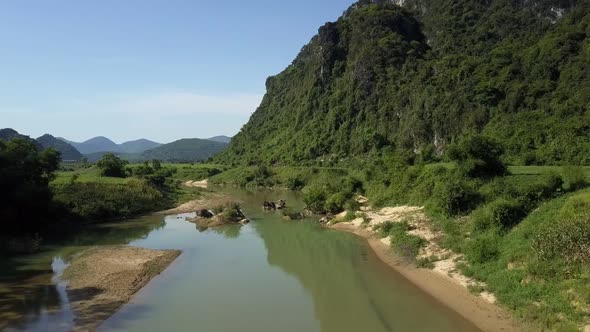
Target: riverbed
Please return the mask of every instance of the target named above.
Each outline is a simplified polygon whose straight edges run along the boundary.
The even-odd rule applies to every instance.
[[[238,331],[320,331],[324,332],[369,331],[479,331],[473,325],[417,288],[382,262],[370,248],[365,240],[351,234],[323,228],[314,220],[284,221],[279,212],[264,212],[260,207],[262,201],[286,199],[288,205],[296,209],[302,208],[301,196],[295,192],[224,190],[235,199],[241,201],[243,209],[252,222],[245,226],[233,225],[215,229],[201,230],[185,220],[195,214],[146,217],[119,223],[91,227],[73,237],[49,244],[41,254],[4,261],[2,268],[7,272],[0,280],[0,330],[50,331],[66,331],[72,328],[74,319],[60,274],[73,255],[95,245],[128,245],[153,249],[177,249],[183,252],[164,272],[136,294],[132,300],[99,327],[99,331]]]

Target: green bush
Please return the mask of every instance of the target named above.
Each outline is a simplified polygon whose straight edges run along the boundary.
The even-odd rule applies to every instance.
[[[575,191],[584,188],[588,186],[588,182],[586,178],[585,173],[583,168],[578,166],[564,166],[561,173],[564,181],[564,188],[569,191]]]
[[[76,216],[83,219],[94,221],[115,218],[124,218],[151,211],[160,207],[164,207],[165,199],[161,192],[149,185],[145,180],[131,179],[125,184],[87,183],[80,183],[78,182],[65,185],[55,186],[53,190],[55,194],[55,200],[65,206]]]
[[[457,162],[460,170],[466,175],[474,178],[479,177],[484,178],[507,175],[508,171],[507,168],[499,157],[504,153],[504,149],[502,145],[492,138],[481,135],[472,135],[464,137],[457,143],[450,146],[447,153],[450,160]]]
[[[125,166],[127,162],[114,155],[113,153],[107,153],[98,161],[97,166],[100,170],[101,176],[112,177],[125,178],[127,174],[126,171]]]
[[[403,257],[414,262],[419,253],[420,249],[425,245],[426,241],[420,237],[412,235],[408,233],[413,228],[405,221],[401,222],[387,222],[381,225],[377,229],[378,233],[383,237],[391,236],[391,245],[394,250]]]
[[[345,194],[341,192],[340,192],[333,194],[326,200],[324,210],[330,213],[336,214],[342,212],[345,208],[345,203],[347,202],[347,198]]]
[[[572,266],[590,263],[590,213],[577,216],[573,218],[560,220],[553,224],[547,226],[540,230],[533,239],[532,246],[539,258],[543,261],[548,261],[556,259],[564,261],[567,265]]]
[[[304,192],[304,201],[307,207],[307,209],[315,213],[325,213],[325,205],[327,197],[326,190],[320,185],[313,185],[305,187]]]
[[[474,212],[472,216],[474,229],[477,232],[484,232],[493,229],[498,229],[504,231],[509,230],[525,218],[528,212],[520,201],[515,199],[499,198]]]
[[[471,242],[467,245],[465,254],[469,262],[473,264],[489,262],[495,260],[499,257],[500,253],[500,238],[498,234],[492,231],[485,233],[478,236]]]
[[[481,202],[481,196],[475,189],[475,183],[456,174],[447,177],[436,183],[433,190],[433,194],[429,202],[432,205],[446,215],[450,216],[454,216],[467,213],[476,207]]]
[[[585,216],[590,214],[590,193],[584,193],[569,198],[564,204],[561,208],[559,212],[559,218],[563,220],[564,219],[577,219]]]

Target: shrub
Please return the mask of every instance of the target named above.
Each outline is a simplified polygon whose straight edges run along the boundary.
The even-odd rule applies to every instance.
[[[559,212],[559,219],[573,219],[580,218],[586,215],[590,215],[590,193],[584,193],[586,194],[581,194],[571,197],[566,201],[562,207]]]
[[[546,261],[556,259],[562,260],[569,265],[586,264],[590,262],[590,213],[587,213],[573,218],[560,220],[556,223],[546,226],[536,234],[531,245],[542,261]]]
[[[379,226],[377,230],[382,237],[390,236],[392,248],[399,254],[406,259],[414,261],[420,250],[424,246],[426,242],[425,240],[419,237],[408,233],[412,228],[406,221],[394,223],[392,222],[386,222]]]
[[[293,190],[300,190],[305,186],[305,182],[298,176],[292,176],[287,179],[285,184],[288,189]]]
[[[498,142],[491,138],[480,135],[473,135],[471,136],[466,136],[457,143],[450,146],[447,153],[450,160],[457,162],[459,169],[466,175],[470,177],[481,177],[485,178],[506,175],[508,172],[506,167],[500,158],[504,151],[503,146]]]
[[[575,191],[583,188],[588,186],[588,183],[586,179],[585,173],[583,168],[578,166],[564,166],[561,173],[564,181],[564,188],[569,191]]]
[[[315,213],[324,213],[325,211],[326,195],[327,197],[326,190],[322,186],[318,185],[307,186],[304,190],[304,201],[307,206],[307,209]]]
[[[125,166],[127,162],[122,160],[118,157],[111,153],[106,153],[97,164],[97,166],[100,170],[101,176],[113,177],[126,178],[126,173]]]
[[[53,188],[55,193],[55,200],[65,206],[75,215],[80,218],[88,220],[98,220],[114,218],[123,218],[154,210],[164,206],[164,198],[162,194],[151,186],[145,180],[133,179],[124,184],[84,183],[72,183],[67,185],[57,186]]]
[[[446,215],[451,216],[467,213],[476,207],[481,200],[480,194],[474,189],[475,183],[456,175],[452,175],[436,183],[430,202],[436,208]]]
[[[344,210],[344,206],[347,200],[346,195],[343,193],[340,192],[333,194],[326,200],[324,208],[325,211],[335,214],[343,211]]]
[[[499,198],[474,212],[472,216],[473,222],[474,230],[478,232],[484,232],[488,230],[496,228],[505,231],[510,229],[515,226],[526,217],[528,211],[524,208],[522,203],[515,199]]]
[[[499,248],[499,244],[500,238],[498,234],[492,231],[482,234],[475,238],[472,242],[467,245],[466,256],[470,263],[484,263],[492,261],[498,258],[500,253]]]

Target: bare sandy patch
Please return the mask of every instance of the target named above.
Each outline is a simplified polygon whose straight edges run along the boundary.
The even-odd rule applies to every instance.
[[[158,214],[163,215],[171,215],[187,213],[191,213],[199,210],[208,209],[217,206],[225,205],[235,201],[231,197],[217,193],[206,193],[203,197],[182,204],[175,208],[169,210],[158,212]]]
[[[206,180],[196,181],[190,181],[190,180],[183,183],[183,185],[187,187],[202,188],[208,188],[208,179],[204,179]]]
[[[74,330],[79,331],[95,330],[101,323],[112,315],[122,306],[130,300],[133,295],[167,267],[182,253],[177,250],[153,250],[141,248],[122,246],[108,246],[92,248],[75,257],[64,272],[63,277],[68,283],[66,289],[72,310],[76,316]]]

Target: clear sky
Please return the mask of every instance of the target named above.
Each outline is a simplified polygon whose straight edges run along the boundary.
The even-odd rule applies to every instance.
[[[95,136],[106,136],[119,143],[126,140],[146,138],[166,143],[184,137],[208,137],[218,135],[235,135],[257,107],[265,91],[264,82],[268,76],[277,74],[287,66],[323,23],[336,20],[354,0],[308,0],[288,1],[266,0],[101,0],[97,1],[85,0],[0,0],[0,128],[11,127],[23,134],[35,137],[47,133],[80,142]]]

